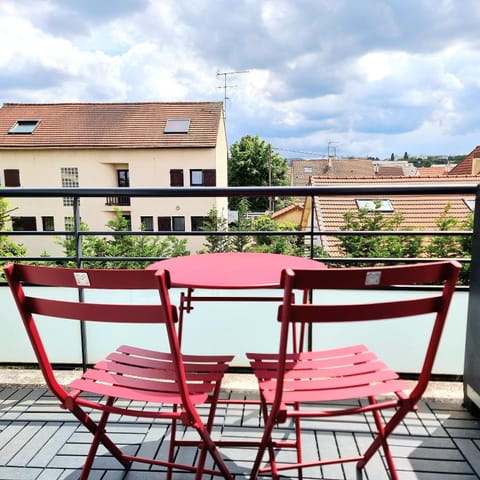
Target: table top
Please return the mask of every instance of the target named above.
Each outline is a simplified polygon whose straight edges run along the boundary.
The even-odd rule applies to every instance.
[[[280,275],[282,270],[287,268],[298,269],[323,269],[327,267],[322,263],[308,258],[270,253],[227,252],[225,253],[217,253],[199,254],[176,257],[156,262],[146,268],[151,269],[164,269],[169,271],[171,279],[172,286],[177,287],[219,289],[239,289],[276,288],[280,287]]]

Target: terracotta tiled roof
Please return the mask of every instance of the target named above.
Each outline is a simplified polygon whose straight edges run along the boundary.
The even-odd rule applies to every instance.
[[[0,148],[56,148],[60,147],[79,148],[160,148],[191,147],[215,147],[220,121],[222,121],[222,102],[198,102],[170,103],[149,102],[145,103],[71,103],[49,104],[23,104],[5,103],[0,110]],[[164,133],[167,119],[190,119],[189,133]],[[39,120],[39,124],[31,134],[8,134],[9,131],[18,120]]]
[[[309,184],[309,180],[312,175],[347,177],[353,177],[374,175],[373,165],[371,160],[358,158],[359,159],[330,159],[330,167],[327,159],[293,160],[291,166],[291,184],[295,186],[304,186]]]
[[[287,213],[293,211],[303,211],[303,205],[296,204],[292,204],[277,211],[272,214],[272,219],[277,219],[275,218],[281,217]]]
[[[417,171],[419,176],[430,176],[447,175],[450,170],[452,170],[452,167],[445,165],[433,165],[429,167],[419,167]]]
[[[377,175],[382,176],[403,176],[403,168],[399,166],[379,166],[378,168]]]
[[[438,230],[436,221],[444,211],[446,206],[450,205],[449,215],[456,218],[462,222],[471,211],[465,202],[465,198],[474,199],[474,195],[454,194],[424,195],[391,195],[354,195],[320,196],[315,197],[315,211],[317,223],[322,230],[340,230],[344,223],[343,215],[346,211],[358,211],[356,198],[371,198],[389,199],[393,206],[394,211],[403,215],[402,229],[427,230]],[[354,179],[350,178],[335,178],[315,177],[311,179],[314,186],[331,185],[401,184],[405,185],[412,184],[416,185],[423,184],[480,184],[480,176],[465,175],[453,178],[448,176],[426,177],[367,177]],[[325,249],[332,255],[338,255],[338,240],[330,236],[322,236],[321,240]],[[384,215],[391,215],[391,213],[384,213]]]
[[[480,175],[473,176],[471,175],[457,175],[453,178],[441,175],[443,176],[420,177],[418,176],[380,177],[376,176],[360,177],[323,177],[317,176],[311,178],[311,185],[315,186],[328,185],[361,185],[402,184],[406,185],[411,184],[440,184],[444,183],[451,184],[476,184],[480,183]]]
[[[469,175],[476,174],[480,173],[479,171],[474,171],[474,159],[480,158],[480,146],[477,146],[464,160],[451,169],[448,175],[454,176],[459,175]]]

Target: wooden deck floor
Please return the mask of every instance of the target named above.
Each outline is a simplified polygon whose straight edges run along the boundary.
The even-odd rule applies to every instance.
[[[77,480],[91,437],[73,418],[70,414],[59,409],[54,398],[43,388],[0,386],[0,480]],[[392,438],[391,442],[401,478],[407,480],[472,480],[480,478],[480,420],[473,417],[456,402],[435,402],[427,400],[422,402],[417,413],[412,414]],[[371,439],[370,427],[361,419],[345,422],[336,419],[320,423],[312,421],[308,423],[307,454],[320,451],[322,455],[355,452]],[[163,441],[167,428],[165,424],[122,417],[115,418],[110,430],[114,439],[131,452],[141,451],[146,455],[162,455],[168,441]],[[230,405],[219,408],[216,432],[223,437],[258,437],[260,433],[260,420],[258,410],[255,406]],[[157,467],[139,464],[134,464],[128,473],[124,471],[117,462],[104,452],[100,451],[90,478],[94,480],[159,480],[165,478],[164,472]],[[221,449],[235,478],[247,478],[255,451],[247,449]],[[354,479],[354,465],[346,465],[305,470],[305,478]],[[389,479],[381,456],[377,455],[369,464],[364,477],[369,480]],[[244,393],[238,391],[226,391],[225,396],[241,397]],[[194,478],[189,474],[177,473],[175,479]],[[182,449],[182,455],[193,456],[193,450]],[[289,435],[290,429],[278,430],[278,435]]]

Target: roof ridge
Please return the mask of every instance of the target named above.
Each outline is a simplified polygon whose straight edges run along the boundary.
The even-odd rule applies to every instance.
[[[213,100],[211,101],[192,101],[170,102],[149,101],[131,102],[60,102],[38,103],[34,103],[28,102],[24,103],[16,102],[4,102],[1,107],[12,106],[33,106],[37,107],[48,106],[64,106],[97,105],[101,106],[108,105],[121,105],[125,106],[132,105],[190,105],[213,104],[221,104],[224,102]]]

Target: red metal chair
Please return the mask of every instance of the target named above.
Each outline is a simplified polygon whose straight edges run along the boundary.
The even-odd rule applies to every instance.
[[[210,436],[222,378],[232,356],[206,356],[181,354],[175,324],[177,317],[176,307],[171,305],[169,295],[169,276],[167,271],[78,269],[11,264],[3,268],[47,385],[59,400],[61,407],[70,411],[93,435],[93,440],[80,476],[81,480],[88,478],[98,448],[101,444],[127,469],[136,461],[167,467],[167,478],[171,478],[172,471],[178,469],[196,473],[196,478],[201,478],[203,473],[218,475],[228,479],[233,478]],[[53,319],[123,323],[140,324],[161,324],[167,339],[164,343],[170,347],[164,352],[123,345],[84,373],[65,388],[57,381],[37,323],[40,317],[49,323]],[[167,459],[150,459],[127,454],[120,449],[107,434],[107,422],[110,413],[171,421],[169,454]],[[183,445],[195,445],[201,450],[195,465],[175,463],[176,448]],[[154,300],[149,304],[129,304],[124,299],[133,290],[156,290]],[[192,427],[198,434],[198,440],[180,440],[175,436],[177,420],[187,427]],[[195,407],[210,403],[208,418],[204,422]],[[87,291],[93,289],[101,293],[101,304],[87,299],[96,293]],[[98,423],[94,422],[90,413],[91,409],[103,412]],[[153,402],[152,409],[140,407],[135,408],[135,402]],[[216,464],[211,468],[205,468],[207,452]],[[87,301],[79,301],[79,291],[86,297]],[[161,336],[162,332],[156,329],[152,334]],[[54,294],[51,289],[41,287],[56,287]],[[114,290],[123,292],[119,296]]]
[[[430,377],[452,295],[454,291],[460,266],[457,262],[443,261],[421,264],[372,268],[340,268],[320,270],[288,270],[281,273],[285,297],[277,315],[280,326],[280,343],[278,353],[266,354],[249,353],[248,356],[258,381],[265,424],[263,436],[252,470],[252,479],[269,471],[273,478],[278,478],[281,471],[297,468],[302,479],[302,468],[346,462],[356,462],[357,478],[362,478],[363,469],[378,449],[382,446],[392,479],[399,479],[387,439],[409,412],[413,411],[425,390]],[[347,328],[352,322],[403,319],[413,316],[418,322],[432,319],[431,334],[418,378],[412,388],[364,345],[351,345],[338,348],[310,352],[292,353],[288,351],[289,337],[293,324],[316,324],[332,322],[347,322]],[[361,414],[372,412],[377,431],[370,446],[359,456],[328,459],[303,459],[300,418],[305,417],[311,418]],[[274,427],[285,422],[292,417],[296,423],[295,440],[275,440]],[[296,463],[284,464],[275,459],[280,448],[296,448]],[[314,294],[312,303],[295,303],[294,294],[298,290],[310,289]],[[365,290],[360,297],[363,303],[350,304],[344,303],[345,290]],[[395,291],[395,299],[380,301],[374,289],[391,289]],[[331,304],[329,290],[342,290],[342,303]],[[430,286],[413,294],[397,286],[423,285]],[[342,407],[332,408],[333,401],[345,401]],[[407,339],[417,332],[405,329],[404,334]],[[269,463],[262,464],[266,450],[269,454]],[[441,284],[442,288],[432,288],[431,284]],[[396,343],[401,339],[394,337],[389,340]],[[384,417],[380,412],[390,410]]]

